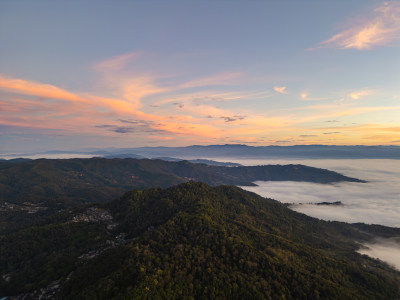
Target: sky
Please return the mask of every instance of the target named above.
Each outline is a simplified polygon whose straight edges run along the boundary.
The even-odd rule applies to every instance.
[[[0,154],[22,151],[65,150],[98,147],[176,146],[238,143],[257,146],[315,144],[338,145],[400,145],[400,1],[353,0],[349,1],[87,1],[6,1],[0,1]]]

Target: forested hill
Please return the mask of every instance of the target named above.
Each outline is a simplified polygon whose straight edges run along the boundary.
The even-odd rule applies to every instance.
[[[161,187],[167,187],[189,181],[201,181],[213,186],[224,184],[235,185],[253,185],[252,181],[261,180],[276,180],[303,181],[325,183],[344,181],[353,181],[360,182],[360,180],[347,177],[332,171],[300,165],[275,165],[244,167],[234,167],[212,166],[204,164],[195,164],[185,161],[173,162],[161,160],[137,159],[115,159],[94,158],[90,159],[41,159],[16,163],[5,161],[0,161],[0,203],[9,202],[15,204],[25,203],[61,207],[67,203],[102,201],[110,200],[129,190],[136,188]]]
[[[266,199],[232,186],[211,187],[201,183],[189,182],[165,189],[134,190],[111,202],[91,205],[77,210],[65,211],[48,223],[0,236],[0,297],[18,295],[27,299],[119,299],[386,299],[399,299],[399,273],[379,262],[355,252],[359,245],[355,241],[365,241],[372,238],[370,231],[377,233],[376,229],[366,225],[360,228],[345,223],[320,221],[292,211],[277,201]],[[400,230],[392,229],[391,235],[400,235]]]

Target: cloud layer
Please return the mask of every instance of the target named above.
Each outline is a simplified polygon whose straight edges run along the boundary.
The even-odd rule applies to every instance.
[[[328,185],[299,182],[257,182],[258,187],[243,187],[246,189],[266,197],[273,198],[285,203],[296,203],[291,207],[297,211],[321,219],[342,221],[351,223],[360,222],[371,224],[379,224],[396,227],[400,227],[400,185],[400,160],[368,160],[360,159],[358,160],[316,160],[264,161],[260,160],[254,161],[247,161],[248,164],[279,163],[298,163],[335,170],[349,176],[367,180],[369,183],[340,183]],[[310,204],[321,202],[334,202],[341,201],[345,206],[322,206]],[[246,164],[246,160],[238,160],[237,162]]]
[[[374,242],[363,244],[363,247],[356,252],[367,255],[371,257],[379,259],[386,262],[393,267],[400,271],[400,244],[398,240],[394,239],[376,239]]]
[[[300,163],[312,166],[326,168],[340,172],[346,175],[368,180],[368,183],[340,183],[331,185],[296,182],[257,182],[258,187],[242,187],[265,197],[273,198],[285,203],[298,203],[290,207],[294,210],[320,219],[340,221],[352,223],[359,222],[370,224],[378,224],[395,227],[400,227],[400,160],[360,159],[357,160],[268,160],[235,160],[241,164],[252,165],[274,163],[284,164],[291,163]],[[377,239],[369,243],[362,245],[358,252],[383,261],[400,271],[400,239]],[[308,203],[329,202],[334,202],[341,201],[344,206],[324,205],[314,205]],[[228,161],[235,161],[230,157]]]

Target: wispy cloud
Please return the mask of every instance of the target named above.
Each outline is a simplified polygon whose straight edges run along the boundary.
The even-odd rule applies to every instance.
[[[205,87],[209,86],[226,85],[230,85],[238,81],[239,78],[243,76],[243,72],[225,72],[217,74],[197,79],[192,80],[180,85],[180,88],[184,88]]]
[[[101,125],[97,125],[94,127],[104,129],[117,133],[123,133],[121,134],[130,133],[144,133],[153,135],[155,134],[160,135],[158,134],[163,134],[172,133],[166,130],[158,129],[155,127],[162,125],[160,124],[154,124],[154,122],[142,120],[127,120],[119,119],[121,120],[116,120],[118,121],[125,124],[125,126],[117,125],[105,124]],[[127,127],[126,124],[130,124]]]
[[[274,91],[275,91],[282,94],[286,94],[288,93],[286,89],[288,88],[285,86],[274,86]]]
[[[103,61],[99,62],[93,66],[93,69],[100,72],[118,71],[122,69],[129,63],[135,59],[141,56],[141,53],[135,52],[131,52],[133,53],[128,53],[116,56]]]
[[[91,110],[95,111],[96,107],[100,107],[119,113],[125,112],[136,113],[139,106],[138,99],[158,90],[156,89],[152,90],[146,82],[138,81],[138,84],[133,86],[129,85],[124,86],[124,94],[125,98],[111,98],[101,97],[90,94],[71,92],[52,85],[39,83],[32,81],[10,78],[0,77],[0,89],[3,90],[8,91],[17,95],[34,96],[39,97],[35,100],[23,100],[25,101],[29,101],[36,106],[39,100],[44,101],[56,100],[63,101],[65,106],[65,110],[60,110],[60,113],[66,113],[75,109],[79,105],[81,109],[84,105],[86,107],[86,111]],[[73,103],[72,105],[68,105],[68,103]],[[18,99],[22,101],[22,97]],[[63,104],[60,102],[59,106]],[[46,106],[51,106],[51,104]]]
[[[373,94],[374,92],[371,90],[359,90],[361,91],[356,91],[352,92],[349,94],[347,95],[351,98],[357,100],[365,96],[368,96]]]
[[[239,100],[247,97],[251,97],[253,95],[242,94],[244,93],[225,92],[205,91],[190,93],[178,93],[178,90],[177,93],[173,95],[169,96],[163,97],[163,99],[156,102],[155,105],[159,106],[164,104],[173,103],[184,103],[191,102],[200,104],[212,102],[222,102]]]
[[[7,78],[0,75],[0,89],[6,90],[20,94],[30,95],[48,98],[59,99],[64,99],[72,101],[84,101],[84,99],[76,94],[69,92],[65,90],[52,85],[47,84],[43,84],[31,81],[29,81],[13,78]]]
[[[112,116],[123,116],[127,114],[131,116],[135,116],[146,117],[146,114],[138,110],[138,105],[128,98],[110,98],[102,97],[91,94],[71,92],[52,85],[39,83],[32,81],[12,78],[0,77],[0,89],[10,94],[4,95],[0,100],[2,108],[3,121],[18,126],[24,125],[31,126],[61,128],[83,127],[93,122]],[[137,97],[141,97],[148,94],[147,87],[138,85],[138,90],[142,88],[141,92],[137,92]],[[150,119],[156,119],[154,115]]]
[[[395,42],[400,40],[400,2],[396,1],[389,2],[385,2],[380,6],[375,8],[366,15],[360,17],[356,20],[350,20],[348,28],[347,28],[328,39],[320,43],[319,47],[330,47],[344,49],[348,49],[367,50],[377,46],[386,46],[391,45]]]
[[[154,79],[149,77],[131,77],[133,78],[121,79],[119,81],[120,86],[119,89],[121,92],[121,97],[130,101],[130,103],[134,104],[136,108],[140,108],[142,105],[141,100],[147,96],[162,93],[168,90],[159,86],[154,83]]]
[[[309,97],[308,93],[306,92],[304,92],[300,94],[301,99],[309,101],[317,101],[322,100],[326,100],[329,98],[323,97]]]
[[[192,104],[182,107],[186,110],[184,115],[177,115],[170,109],[160,113],[148,112],[141,110],[141,100],[150,95],[164,91],[163,87],[158,87],[151,78],[144,80],[128,78],[119,85],[114,85],[116,96],[120,94],[121,98],[107,98],[85,93],[76,93],[51,85],[20,79],[0,77],[0,92],[3,91],[0,100],[1,109],[0,114],[1,118],[0,125],[41,128],[52,128],[56,130],[73,134],[80,133],[91,133],[95,132],[100,135],[105,132],[120,134],[142,134],[146,140],[145,134],[163,134],[168,133],[178,138],[182,136],[212,138],[222,138],[229,129],[223,126],[225,119],[215,118],[213,122],[204,125],[204,115],[226,116],[233,119],[242,121],[243,117],[227,110],[217,108],[210,105],[198,105]]]

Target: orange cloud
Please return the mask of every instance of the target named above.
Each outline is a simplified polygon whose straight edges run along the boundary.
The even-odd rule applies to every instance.
[[[287,94],[287,90],[286,92],[287,87],[285,86],[274,86],[273,90],[274,88],[274,92],[275,91],[282,94]]]
[[[274,142],[288,144],[300,141],[298,132],[318,133],[314,121],[329,117],[360,114],[382,110],[400,109],[400,107],[354,107],[357,101],[284,109],[265,112],[256,111],[250,107],[236,106],[226,109],[226,102],[220,103],[221,107],[213,106],[211,102],[240,99],[245,100],[263,96],[263,92],[212,92],[185,94],[179,85],[165,88],[157,85],[155,79],[150,76],[125,77],[116,72],[116,77],[110,79],[107,91],[113,97],[102,97],[92,94],[72,92],[52,85],[19,79],[0,77],[0,90],[6,91],[0,98],[0,123],[6,125],[59,130],[64,133],[74,135],[84,134],[117,139],[133,137],[142,144],[150,141],[170,144],[201,141],[205,143],[230,142],[239,142],[265,144]],[[329,130],[327,135],[322,133],[318,136],[304,139],[304,143],[340,143],[335,138],[348,143],[362,143],[363,130],[349,128],[342,134],[333,134],[337,130]],[[395,135],[399,133],[397,125],[383,127],[379,129],[372,126],[370,134],[385,135],[396,141]],[[163,105],[179,98],[183,105]],[[154,108],[150,105],[158,102],[162,106]],[[169,96],[162,100],[166,90]],[[200,100],[192,99],[198,95]]]
[[[326,100],[330,98],[322,97],[310,97],[308,93],[308,91],[303,91],[305,92],[300,93],[300,98],[304,100],[311,101],[315,101]]]
[[[59,88],[52,85],[47,84],[43,84],[30,81],[20,80],[22,79],[7,78],[0,76],[0,89],[1,89],[19,94],[36,96],[55,99],[63,99],[73,101],[85,101],[84,99],[75,94]]]
[[[141,98],[146,96],[154,91],[151,86],[144,81],[139,81],[136,87],[132,81],[130,85],[125,85],[123,93],[126,98],[108,98],[87,94],[83,94],[73,93],[49,84],[45,84],[19,79],[0,77],[0,90],[4,90],[20,96],[12,96],[5,94],[0,100],[4,122],[20,126],[26,121],[25,126],[40,126],[52,128],[71,128],[73,127],[88,130],[89,124],[104,123],[106,119],[115,118],[122,116],[132,116],[144,119],[158,120],[163,117],[154,116],[144,113],[138,110]],[[19,120],[17,125],[13,120]],[[32,98],[33,95],[38,98]]]
[[[150,136],[149,138],[151,139],[164,141],[167,140],[173,140],[173,137],[167,136],[168,137],[160,136]]]
[[[138,109],[141,105],[140,100],[149,95],[163,91],[163,89],[153,85],[151,80],[146,78],[140,78],[136,80],[130,79],[123,84],[117,92],[122,94],[123,98],[108,98],[87,94],[72,93],[52,85],[44,84],[18,79],[12,79],[0,77],[0,88],[19,96],[12,96],[6,95],[0,99],[1,108],[1,124],[26,127],[47,128],[80,132],[102,132],[106,135],[122,132],[139,132],[134,130],[134,125],[130,128],[112,132],[106,130],[109,128],[118,128],[118,118],[130,118],[151,121],[146,125],[150,128],[178,135],[189,135],[205,137],[214,136],[222,136],[221,130],[210,124],[203,124],[201,120],[188,115],[177,116],[149,114]],[[210,110],[214,113],[226,113],[206,105],[200,109]],[[30,96],[37,96],[36,100]]]
[[[362,97],[367,96],[373,94],[373,91],[369,90],[363,90],[359,91],[356,91],[349,94],[348,96],[353,99],[357,100],[361,98]]]
[[[362,20],[330,38],[320,43],[320,47],[335,47],[343,49],[348,49],[353,48],[359,50],[363,50],[370,49],[377,46],[384,46],[389,45],[400,39],[400,2],[384,2],[382,5],[374,9],[368,16],[364,16]]]
[[[0,77],[0,89],[6,90],[16,94],[36,96],[42,98],[62,100],[69,102],[77,102],[72,106],[68,106],[67,110],[71,109],[79,103],[83,105],[87,105],[89,109],[92,107],[102,107],[120,113],[135,113],[140,105],[140,98],[153,93],[160,91],[160,89],[154,88],[145,80],[131,81],[127,84],[123,86],[123,94],[126,100],[111,98],[98,97],[93,95],[72,93],[52,85],[23,80]],[[37,105],[37,101],[30,101],[31,103]]]
[[[315,133],[323,133],[320,135],[318,135],[318,140],[328,143],[333,136],[333,144],[340,144],[344,145],[349,144],[359,144],[368,145],[385,144],[389,145],[398,139],[398,134],[400,131],[400,127],[389,127],[384,124],[362,124],[364,125],[346,126],[329,127],[321,128],[314,128]],[[339,129],[340,133],[338,131]]]
[[[132,78],[125,80],[121,80],[121,84],[120,88],[122,91],[122,98],[129,100],[138,110],[142,105],[141,100],[145,97],[150,95],[155,94],[161,93],[167,91],[167,89],[159,87],[154,84],[152,79],[147,77],[141,78]]]
[[[212,137],[214,138],[223,136],[223,130],[210,124],[199,123],[193,122],[189,123],[181,122],[175,122],[169,122],[161,123],[156,125],[155,128],[179,135],[196,136],[208,138]]]
[[[329,98],[321,97],[309,97],[308,93],[304,92],[300,94],[301,99],[305,100],[312,101],[327,100]]]
[[[101,75],[102,86],[104,90],[112,91],[113,95],[130,103],[129,112],[133,109],[137,110],[142,107],[142,99],[150,95],[164,92],[168,90],[156,84],[154,76],[148,75],[135,76],[125,70],[126,65],[143,54],[139,53],[133,52],[110,58],[94,65],[93,69],[99,72]],[[127,104],[119,103],[119,107],[125,106],[127,108]]]

